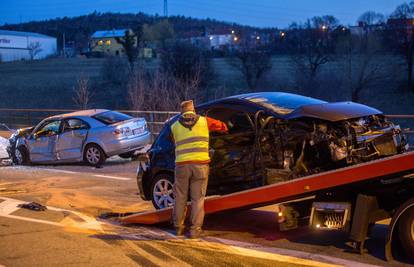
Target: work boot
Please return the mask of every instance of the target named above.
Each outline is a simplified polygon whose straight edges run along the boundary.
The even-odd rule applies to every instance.
[[[200,228],[194,228],[196,229],[191,229],[190,232],[190,238],[193,239],[198,239],[204,236],[204,233],[202,229]]]
[[[176,232],[176,236],[178,237],[182,237],[184,236],[185,228],[183,227],[177,227],[175,228]]]

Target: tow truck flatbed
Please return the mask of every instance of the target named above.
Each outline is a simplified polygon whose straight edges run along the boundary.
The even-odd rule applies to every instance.
[[[406,153],[360,164],[290,180],[288,181],[238,192],[226,195],[207,198],[205,202],[205,213],[209,214],[236,209],[246,209],[274,204],[296,199],[312,195],[318,191],[327,190],[356,183],[367,181],[390,175],[395,175],[414,170],[414,151]],[[122,224],[138,224],[151,225],[170,221],[172,213],[172,207],[160,210],[136,213],[119,219]]]

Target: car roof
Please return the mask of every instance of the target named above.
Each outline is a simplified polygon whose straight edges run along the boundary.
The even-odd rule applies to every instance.
[[[68,113],[56,115],[48,118],[49,119],[61,119],[75,117],[91,117],[98,114],[108,111],[110,110],[102,109],[90,109],[88,110],[84,110]]]
[[[322,100],[291,93],[281,92],[256,92],[254,93],[250,93],[242,94],[231,96],[201,104],[198,108],[207,108],[213,105],[221,104],[234,103],[241,103],[244,105],[255,106],[256,108],[265,109],[269,111],[278,116],[283,116],[293,112],[294,110],[298,109],[302,106],[307,105],[328,103]],[[273,103],[271,104],[267,104],[263,102],[270,101]],[[295,104],[295,107],[289,107],[293,104]]]
[[[377,115],[382,114],[382,112],[374,108],[361,104],[350,102],[337,102],[331,103],[318,99],[290,93],[280,92],[259,92],[236,95],[208,102],[197,107],[203,109],[207,109],[213,106],[228,105],[241,105],[246,107],[244,108],[253,107],[259,109],[265,110],[280,118],[289,119],[293,119],[303,117],[309,117],[321,119],[329,121],[339,121],[354,118],[362,117],[370,115]]]

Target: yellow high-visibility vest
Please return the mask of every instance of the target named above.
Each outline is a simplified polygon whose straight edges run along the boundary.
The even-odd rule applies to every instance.
[[[178,121],[172,124],[171,128],[175,143],[175,162],[177,163],[191,161],[210,161],[209,152],[209,133],[207,121],[206,117],[200,116],[198,120],[194,126],[190,129],[185,127]]]

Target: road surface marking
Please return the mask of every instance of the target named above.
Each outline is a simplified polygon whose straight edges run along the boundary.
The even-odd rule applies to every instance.
[[[6,167],[9,169],[13,169],[25,171],[34,171],[32,170],[38,171],[42,171],[58,173],[71,174],[71,175],[75,174],[92,177],[110,179],[116,180],[127,181],[131,180],[131,178],[115,176],[105,175],[96,174],[85,172],[79,172],[50,168],[36,167],[18,166],[15,166],[11,167]]]
[[[269,254],[280,255],[285,255],[286,257],[290,257],[303,259],[307,259],[313,261],[318,261],[327,262],[330,264],[334,264],[342,266],[363,267],[373,267],[378,265],[372,265],[334,257],[318,254],[307,252],[286,249],[273,247],[268,247],[257,244],[231,240],[215,237],[206,237],[205,240],[210,241],[216,242],[228,245],[233,248],[238,252],[242,253],[246,253],[247,256],[250,249],[254,256],[256,253],[261,252]],[[299,264],[302,262],[293,262]],[[264,253],[263,256],[267,256]]]
[[[0,217],[4,217],[9,218],[20,220],[33,222],[45,224],[62,227],[69,227],[67,226],[78,228],[91,230],[102,231],[102,224],[104,223],[98,221],[94,218],[78,212],[74,211],[68,210],[47,206],[47,209],[53,211],[66,212],[71,213],[81,218],[85,222],[78,222],[67,217],[61,222],[53,222],[45,220],[31,218],[27,217],[12,215],[10,214],[20,209],[17,205],[28,203],[24,201],[18,200],[5,197],[0,197],[0,200],[3,200],[3,202],[0,202]],[[65,219],[69,220],[68,222],[62,223]]]
[[[114,176],[102,175],[94,174],[93,176],[101,178],[113,179],[118,180],[122,180],[126,181],[127,180],[132,180],[129,178]]]

